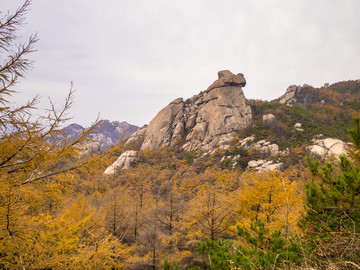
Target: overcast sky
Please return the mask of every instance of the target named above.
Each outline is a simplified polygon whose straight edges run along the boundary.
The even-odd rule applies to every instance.
[[[301,85],[305,83],[318,87],[326,83],[333,83],[338,81],[360,79],[360,0],[354,0],[136,0],[33,0],[27,19],[27,25],[21,30],[21,35],[28,36],[36,31],[40,39],[32,56],[35,61],[34,68],[17,88],[21,91],[16,100],[22,102],[38,93],[45,100],[40,106],[45,106],[48,96],[59,103],[66,95],[73,80],[76,91],[75,103],[71,111],[72,121],[87,126],[100,114],[102,119],[125,121],[139,126],[149,123],[159,110],[178,97],[188,98],[207,88],[216,79],[218,70],[228,69],[235,73],[243,73],[248,83],[243,89],[246,98],[272,100],[283,94],[290,84]],[[13,11],[22,4],[23,0],[1,0],[2,15],[9,10]]]

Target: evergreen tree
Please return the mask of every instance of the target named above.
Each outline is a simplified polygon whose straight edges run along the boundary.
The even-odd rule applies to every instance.
[[[285,238],[280,230],[276,230],[271,233],[265,222],[258,220],[251,223],[249,230],[239,226],[237,227],[239,236],[241,237],[241,241],[226,240],[222,239],[215,241],[206,240],[198,244],[198,252],[205,255],[209,269],[273,269],[281,266],[285,263],[288,265],[298,264],[301,259],[301,251],[298,244],[291,238]]]
[[[307,160],[308,165],[313,177],[305,186],[306,198],[306,212],[300,223],[305,230],[306,236],[311,248],[315,250],[316,257],[321,258],[325,258],[330,261],[347,260],[358,263],[360,262],[360,239],[359,235],[360,231],[360,168],[354,164],[357,160],[360,144],[360,118],[354,118],[354,128],[349,130],[349,135],[354,144],[353,149],[349,152],[355,154],[355,161],[353,161],[344,155],[339,157],[339,164],[327,162],[321,166],[320,161],[313,161],[310,156]]]
[[[360,256],[360,250],[359,246],[360,242],[359,234],[360,230],[360,168],[354,166],[353,162],[349,160],[346,156],[340,156],[340,161],[337,169],[333,164],[329,162],[322,166],[319,161],[313,161],[310,157],[308,160],[310,170],[314,177],[305,187],[306,197],[306,213],[300,223],[307,234],[307,238],[310,242],[312,247],[316,249],[316,253],[318,256],[333,260],[345,259],[359,262]]]

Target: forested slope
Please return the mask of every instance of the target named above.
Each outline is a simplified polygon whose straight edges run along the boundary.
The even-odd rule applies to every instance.
[[[341,82],[319,90],[304,85],[292,104],[280,104],[276,101],[251,101],[252,125],[234,134],[229,147],[204,154],[201,150],[187,151],[177,145],[140,150],[130,168],[105,175],[104,170],[131,146],[120,143],[105,151],[83,153],[84,148],[89,142],[89,134],[96,129],[98,123],[83,131],[75,140],[67,135],[62,128],[72,104],[73,90],[69,92],[62,106],[49,105],[48,114],[35,118],[36,97],[27,104],[15,105],[10,101],[15,94],[13,87],[31,66],[28,56],[34,49],[37,37],[33,36],[24,44],[15,46],[16,32],[23,22],[30,1],[26,1],[16,13],[5,15],[0,26],[0,50],[5,56],[1,65],[0,113],[0,268],[5,269],[310,269],[358,269],[360,265],[360,211],[360,121],[357,117],[359,81]],[[348,149],[348,156],[332,157],[326,161],[310,154],[307,144],[319,133],[352,142]],[[285,165],[280,169],[261,172],[249,166],[249,160],[267,158]],[[255,149],[268,149],[272,142],[280,146],[276,154],[267,155]],[[273,114],[273,121],[265,123],[263,115]],[[299,121],[304,131],[293,129]],[[250,135],[254,135],[254,140],[242,141]],[[262,138],[261,148],[249,147],[258,144]]]

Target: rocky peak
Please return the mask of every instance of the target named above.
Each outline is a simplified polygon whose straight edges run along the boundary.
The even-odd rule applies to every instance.
[[[124,121],[123,122],[115,121],[112,122],[108,120],[100,120],[95,130],[95,133],[99,133],[103,134],[112,139],[115,143],[122,137],[128,138],[132,134],[139,129],[137,128],[139,127],[130,124]]]
[[[230,141],[235,132],[251,124],[252,118],[251,108],[243,93],[242,88],[246,83],[243,74],[234,74],[227,70],[218,72],[218,79],[204,91],[190,98],[185,101],[181,98],[176,99],[160,111],[150,123],[146,130],[142,129],[142,134],[137,133],[130,137],[130,141],[138,141],[138,137],[143,136],[143,142],[140,149],[146,150],[150,150],[165,146],[165,147],[177,145],[186,151],[199,150],[206,152],[210,152],[219,147],[225,147]]]
[[[129,138],[132,134],[138,130],[138,127],[125,122],[114,121],[112,122],[108,120],[100,120],[92,136],[92,139],[98,142],[100,146],[100,149],[106,149],[116,144],[121,139],[125,139]]]
[[[80,134],[83,130],[84,129],[81,125],[74,123],[67,126],[68,127],[63,128],[63,131],[68,135],[72,136]]]
[[[218,71],[218,78],[213,84],[208,87],[207,91],[209,91],[215,88],[230,86],[236,86],[245,87],[246,83],[246,81],[242,73],[235,75],[231,72],[228,70]]]
[[[92,134],[90,134],[89,139],[92,140],[88,143],[87,148],[92,149],[106,149],[114,145],[121,139],[126,139],[130,137],[135,131],[139,128],[126,122],[122,122],[116,121],[111,122],[108,120],[102,120],[98,122],[98,123]],[[73,123],[63,129],[69,140],[75,140],[81,135],[83,131],[87,129],[80,125]]]
[[[279,103],[282,104],[291,104],[296,103],[297,100],[295,96],[296,96],[297,93],[301,91],[301,87],[300,86],[292,85],[288,87],[284,95],[282,95],[279,99]]]

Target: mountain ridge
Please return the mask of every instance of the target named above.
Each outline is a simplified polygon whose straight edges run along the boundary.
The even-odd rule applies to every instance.
[[[139,129],[139,127],[135,125],[130,124],[126,121],[118,122],[120,121],[101,120],[97,123],[96,127],[90,135],[90,141],[87,146],[87,148],[102,150],[108,149],[118,143],[120,139],[124,140],[128,139],[131,135]],[[70,140],[74,140],[79,137],[86,128],[76,123],[72,123],[62,129],[66,135]]]
[[[283,163],[282,159],[277,157],[291,148],[299,146],[306,146],[307,151],[313,150],[313,154],[330,153],[337,155],[345,151],[345,141],[347,141],[347,129],[351,127],[353,115],[359,114],[360,102],[360,80],[340,82],[318,88],[305,84],[301,86],[291,85],[281,97],[271,101],[266,101],[246,99],[242,90],[246,83],[244,76],[240,73],[236,75],[227,70],[218,72],[218,79],[204,91],[188,99],[179,98],[171,102],[158,113],[149,124],[142,127],[125,141],[125,148],[132,152],[125,151],[118,159],[113,167],[107,171],[115,172],[117,168],[129,168],[132,162],[136,160],[136,151],[154,150],[160,147],[174,147],[189,153],[196,151],[201,151],[205,155],[235,147],[245,148],[242,152],[243,156],[230,155],[233,168],[241,159],[241,167],[254,167],[255,161],[259,164],[267,164],[266,159],[272,158],[274,162],[270,164],[274,169],[277,162]],[[242,139],[252,137],[252,146],[243,143]],[[201,106],[212,103],[210,110]],[[247,155],[248,151],[260,153],[255,155]],[[227,121],[229,115],[232,120],[227,127]],[[208,132],[212,124],[215,132]],[[219,134],[220,139],[215,137]]]

